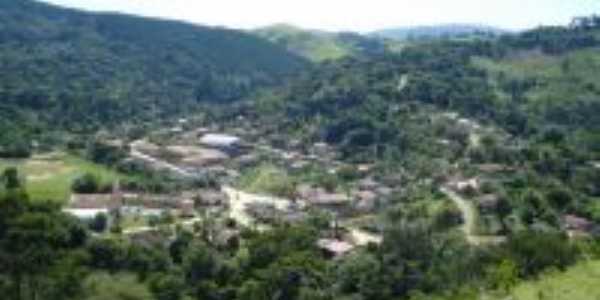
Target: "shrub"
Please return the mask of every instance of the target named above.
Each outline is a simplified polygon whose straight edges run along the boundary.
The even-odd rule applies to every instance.
[[[72,186],[72,190],[77,193],[88,194],[92,194],[98,192],[100,188],[99,179],[94,175],[90,173],[87,173],[74,180]]]
[[[89,225],[90,229],[96,232],[100,233],[105,231],[108,223],[108,218],[106,214],[102,213],[100,213],[95,216],[91,221]]]

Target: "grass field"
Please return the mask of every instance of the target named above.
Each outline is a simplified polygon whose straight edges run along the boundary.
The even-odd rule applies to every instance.
[[[517,285],[508,296],[503,296],[495,298],[484,298],[498,300],[502,299],[523,300],[600,300],[600,260],[581,262],[563,272],[554,271],[540,276],[538,280],[524,282]]]
[[[139,281],[134,274],[124,273],[111,274],[105,273],[94,273],[85,280],[83,289],[86,291],[86,295],[81,299],[88,300],[149,300],[154,299],[147,286]]]
[[[33,200],[49,200],[62,203],[67,200],[70,194],[71,186],[74,179],[86,173],[91,173],[98,177],[102,183],[109,183],[118,178],[123,179],[127,177],[104,166],[98,165],[75,156],[62,153],[53,153],[51,154],[41,155],[35,156],[29,159],[16,160],[0,159],[0,170],[10,167],[17,167],[20,173],[25,179],[28,192]]]
[[[520,54],[498,61],[485,58],[475,58],[472,62],[476,67],[486,70],[496,79],[502,76],[511,79],[536,79],[537,85],[526,94],[531,105],[543,105],[548,102],[557,103],[563,103],[579,97],[594,97],[600,89],[600,82],[596,77],[600,69],[600,52],[596,49],[588,49],[570,52],[564,55],[552,56],[535,52]]]

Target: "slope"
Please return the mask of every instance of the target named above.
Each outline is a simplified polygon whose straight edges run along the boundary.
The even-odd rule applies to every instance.
[[[489,38],[509,32],[502,29],[484,25],[466,24],[442,24],[444,25],[421,26],[409,27],[389,28],[383,29],[370,33],[371,36],[382,37],[391,39],[402,40],[427,39],[461,39],[484,38]]]
[[[337,33],[318,31],[305,30],[286,24],[277,24],[255,30],[254,33],[259,36],[284,47],[292,52],[315,62],[321,62],[327,60],[334,60],[353,55],[359,55],[381,53],[385,50],[386,46],[383,40],[365,37],[354,33]]]
[[[295,72],[308,64],[305,60],[279,47],[247,33],[219,28],[202,27],[173,21],[158,20],[118,14],[95,14],[66,9],[28,0],[0,2],[0,112],[3,129],[12,124],[30,125],[30,131],[36,131],[49,122],[58,127],[69,127],[86,130],[96,128],[99,124],[110,125],[116,120],[133,119],[142,116],[159,116],[183,111],[199,102],[210,101],[217,103],[238,99],[259,86],[275,83],[285,75]]]

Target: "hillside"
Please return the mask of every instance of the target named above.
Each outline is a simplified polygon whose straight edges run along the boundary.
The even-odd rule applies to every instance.
[[[514,37],[488,41],[435,41],[406,47],[401,54],[368,59],[350,58],[326,64],[279,90],[268,94],[254,104],[268,124],[276,123],[281,134],[309,142],[325,142],[340,148],[343,160],[361,163],[375,163],[390,172],[406,172],[417,178],[430,177],[447,185],[457,184],[464,176],[472,176],[488,183],[489,191],[474,194],[482,197],[490,193],[504,202],[505,207],[497,212],[482,210],[481,231],[493,234],[517,231],[523,227],[559,228],[564,214],[574,214],[600,222],[597,200],[600,193],[600,188],[596,182],[600,173],[591,164],[600,158],[599,122],[597,117],[600,101],[595,79],[600,72],[597,63],[597,29],[565,28],[539,28]],[[477,171],[481,166],[496,165],[496,171]],[[499,170],[513,170],[506,174]]]
[[[381,37],[398,40],[442,39],[462,39],[485,38],[490,38],[509,32],[505,30],[489,26],[469,24],[443,24],[445,25],[391,28],[383,29],[370,33],[371,36]]]
[[[369,38],[353,33],[337,33],[306,30],[284,24],[278,24],[272,26],[261,28],[254,31],[255,34],[272,42],[286,48],[290,51],[308,59],[312,61],[319,62],[338,59],[349,56],[382,53],[386,48],[385,42],[379,39]]]
[[[157,20],[118,14],[94,14],[56,7],[29,0],[0,2],[0,65],[3,70],[0,74],[0,97],[2,101],[0,126],[13,128],[2,131],[22,130],[23,135],[40,130],[51,121],[55,128],[68,127],[75,129],[96,128],[102,122],[168,114],[183,111],[200,102],[222,103],[240,98],[258,86],[272,84],[307,65],[305,60],[279,47],[247,33],[225,29],[196,26],[172,21]]]

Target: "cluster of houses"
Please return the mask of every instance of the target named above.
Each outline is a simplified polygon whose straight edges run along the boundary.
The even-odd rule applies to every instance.
[[[63,211],[85,221],[89,221],[101,214],[106,216],[110,222],[115,216],[129,216],[146,218],[149,217],[159,217],[167,213],[180,218],[192,218],[196,216],[198,208],[205,207],[222,207],[227,205],[228,199],[225,194],[215,190],[200,190],[192,192],[185,192],[175,195],[147,194],[148,193],[130,193],[122,192],[118,187],[116,183],[112,193],[102,194],[72,194],[70,198],[69,202]]]
[[[342,216],[350,216],[358,214],[372,213],[385,201],[390,197],[394,190],[376,181],[371,177],[367,177],[357,182],[355,187],[345,192],[335,191],[329,191],[323,187],[313,186],[307,184],[299,185],[297,189],[298,200],[309,206],[316,207],[336,214]]]

